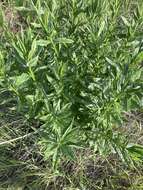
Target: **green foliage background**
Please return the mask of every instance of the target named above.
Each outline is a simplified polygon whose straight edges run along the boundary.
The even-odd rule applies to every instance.
[[[58,0],[46,1],[40,0],[34,1],[30,1],[16,1],[13,8],[21,18],[20,22],[12,24],[19,29],[15,34],[11,29],[11,24],[6,22],[3,11],[1,9],[1,29],[2,27],[0,50],[0,94],[6,93],[8,98],[1,99],[1,105],[4,106],[7,102],[14,103],[17,111],[24,115],[27,122],[30,121],[38,122],[38,128],[32,127],[33,133],[38,134],[36,142],[40,148],[40,153],[46,161],[52,158],[52,167],[56,170],[63,156],[76,162],[76,151],[90,149],[99,154],[105,156],[111,153],[117,153],[124,162],[131,163],[132,148],[128,148],[128,138],[119,130],[123,127],[125,120],[124,112],[142,110],[143,80],[142,70],[143,52],[143,5],[142,1],[102,0],[71,0],[67,2],[66,0]],[[141,157],[137,155],[133,155],[134,158]]]

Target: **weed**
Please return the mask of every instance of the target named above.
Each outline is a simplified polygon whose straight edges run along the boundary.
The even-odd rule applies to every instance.
[[[63,158],[78,163],[77,151],[83,151],[90,149],[95,154],[106,157],[110,154],[117,154],[123,162],[134,167],[134,161],[142,159],[143,153],[143,149],[141,145],[135,144],[129,144],[129,138],[120,130],[123,128],[126,118],[124,113],[129,113],[133,111],[142,110],[143,81],[142,80],[143,41],[142,37],[143,17],[143,3],[139,1],[105,0],[72,0],[68,2],[64,0],[55,1],[32,0],[23,2],[19,1],[13,1],[13,10],[17,11],[19,29],[14,32],[6,21],[3,9],[0,14],[1,20],[2,34],[0,47],[1,51],[0,56],[0,91],[1,95],[8,94],[1,102],[2,106],[9,104],[17,105],[13,109],[15,109],[24,117],[26,122],[32,121],[39,124],[37,127],[32,127],[28,132],[12,139],[1,140],[0,144],[3,148],[18,143],[22,140],[23,142],[30,137],[37,137],[35,143],[38,148],[38,155],[44,156],[44,162],[50,161],[50,165],[54,178],[59,175],[58,170]],[[83,189],[84,179],[83,175],[81,188]],[[48,180],[50,173],[49,168],[48,171]],[[63,180],[64,173],[61,177]]]

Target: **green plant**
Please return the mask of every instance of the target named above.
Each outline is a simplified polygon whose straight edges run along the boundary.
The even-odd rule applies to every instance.
[[[81,148],[85,149],[90,147],[101,154],[106,155],[112,152],[116,152],[123,160],[128,161],[128,152],[127,148],[128,140],[119,130],[124,120],[123,112],[132,110],[141,109],[141,104],[143,92],[142,70],[143,48],[142,34],[143,20],[142,4],[135,4],[120,0],[113,0],[109,1],[105,0],[72,0],[67,4],[66,0],[52,1],[32,0],[25,4],[25,8],[17,6],[17,10],[28,11],[28,18],[24,21],[26,27],[21,26],[21,30],[14,35],[8,28],[8,24],[3,24],[3,29],[5,33],[2,40],[5,45],[1,44],[2,52],[0,56],[0,81],[1,89],[10,93],[12,100],[17,102],[17,110],[24,114],[29,121],[33,119],[40,122],[39,140],[39,144],[46,160],[52,156],[54,169],[63,156],[76,160],[74,150]]]

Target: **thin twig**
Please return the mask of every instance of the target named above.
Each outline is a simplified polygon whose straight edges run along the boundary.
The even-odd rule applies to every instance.
[[[38,131],[32,132],[27,134],[13,139],[2,142],[0,142],[0,145],[10,144],[14,142],[25,138],[35,134],[39,132],[39,130],[36,130]]]

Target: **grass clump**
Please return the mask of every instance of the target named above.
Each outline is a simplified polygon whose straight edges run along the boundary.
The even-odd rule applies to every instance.
[[[94,155],[103,156],[105,160],[109,155],[114,154],[121,159],[124,163],[129,164],[135,167],[135,160],[141,161],[143,154],[143,150],[141,145],[129,144],[129,140],[128,135],[123,130],[126,119],[125,113],[142,111],[142,107],[143,83],[142,79],[143,41],[142,37],[143,17],[143,4],[141,1],[103,0],[72,0],[68,2],[64,0],[54,1],[33,0],[29,1],[11,1],[10,14],[14,16],[10,21],[5,12],[4,4],[0,14],[1,20],[0,69],[0,80],[1,108],[8,107],[11,114],[19,112],[22,119],[27,126],[18,128],[12,126],[2,129],[2,139],[0,143],[2,154],[2,161],[7,154],[8,158],[7,161],[10,162],[7,151],[10,150],[15,152],[20,149],[20,155],[16,156],[12,156],[20,166],[15,175],[16,182],[21,180],[18,176],[20,171],[22,171],[20,178],[24,178],[29,186],[19,187],[24,188],[36,188],[37,182],[33,186],[35,176],[39,176],[46,183],[48,188],[52,185],[54,188],[55,180],[69,178],[66,180],[75,183],[64,173],[60,172],[62,163],[71,161],[72,165],[79,162],[78,160],[83,151],[90,150],[92,159],[95,160]],[[80,188],[84,189],[84,174],[85,170],[80,165],[81,181]],[[38,163],[47,164],[46,169],[40,167]],[[12,160],[8,172],[12,171],[11,166],[15,167]],[[26,160],[25,167],[23,167],[23,160]],[[102,184],[96,184],[95,189]],[[61,188],[55,185],[56,190]],[[23,150],[28,153],[23,155]],[[116,189],[115,184],[111,188]],[[45,188],[44,184],[41,188]]]

